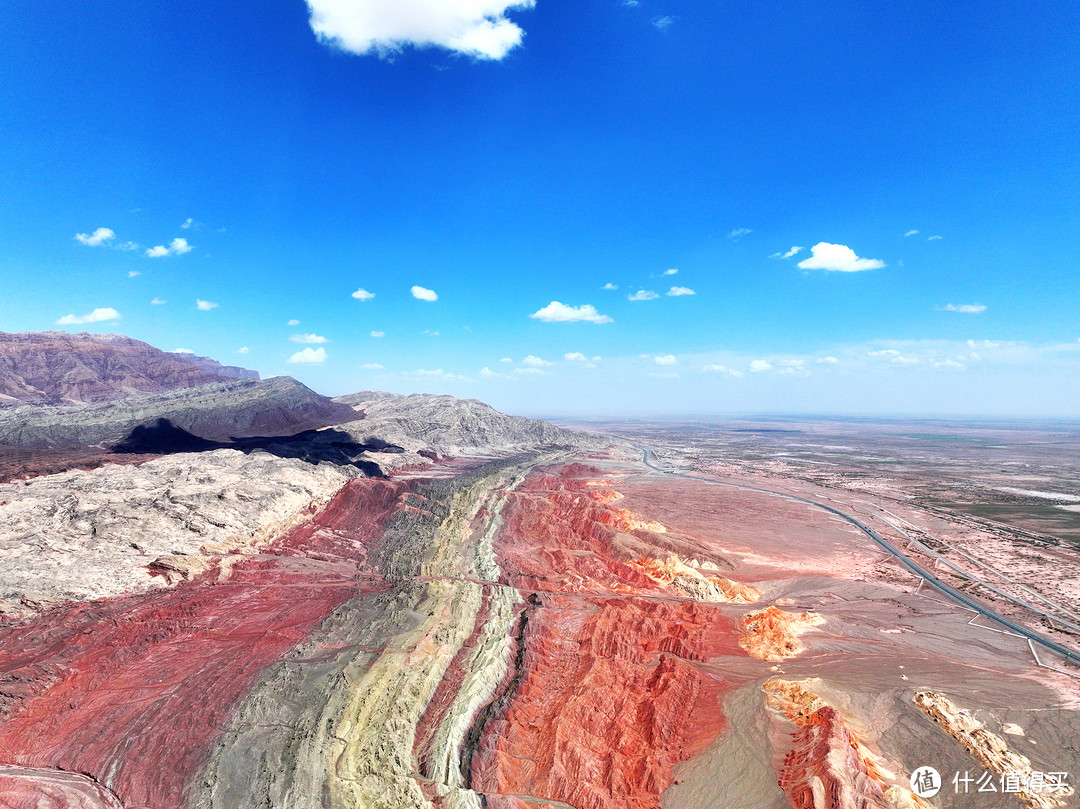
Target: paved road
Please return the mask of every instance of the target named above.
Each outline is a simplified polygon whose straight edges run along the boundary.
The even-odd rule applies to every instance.
[[[649,468],[670,475],[769,494],[808,504],[836,515],[858,528],[886,551],[898,559],[904,567],[959,603],[1007,628],[1031,642],[1039,645],[1075,663],[1080,663],[1080,655],[1065,647],[999,615],[941,580],[932,573],[909,558],[901,551],[860,520],[832,506],[807,498],[779,491],[681,473],[656,466],[648,460],[650,450],[640,447],[636,448],[643,453],[642,462]],[[1033,607],[1028,607],[1033,612],[1052,620],[1061,620]]]

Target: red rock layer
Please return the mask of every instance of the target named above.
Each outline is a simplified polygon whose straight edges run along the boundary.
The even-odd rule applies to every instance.
[[[570,607],[564,600],[552,607],[528,609],[521,679],[503,712],[487,723],[472,768],[472,788],[480,792],[525,795],[566,803],[584,809],[650,809],[660,806],[660,794],[672,783],[674,765],[707,746],[723,726],[718,696],[726,684],[709,676],[691,661],[733,650],[732,628],[717,608],[701,604],[664,602],[641,599],[590,599]]]
[[[836,710],[829,706],[823,706],[806,718],[794,735],[793,748],[786,756],[779,782],[794,809],[878,809],[881,805],[879,798],[886,787],[871,774],[873,764],[861,751],[861,744]]]
[[[515,667],[500,687],[501,705],[485,724],[472,761],[470,787],[480,792],[568,804],[581,809],[658,809],[662,792],[672,783],[674,766],[708,745],[723,728],[719,696],[726,686],[696,663],[723,654],[739,654],[734,627],[719,606],[691,599],[679,600],[632,563],[661,539],[659,531],[637,515],[614,507],[610,487],[597,486],[598,469],[575,465],[532,475],[510,501],[495,547],[504,577],[515,586],[540,591],[530,599]],[[617,598],[597,593],[621,593]]]
[[[661,587],[629,563],[639,555],[635,550],[651,546],[649,528],[634,513],[610,505],[610,488],[597,487],[594,480],[601,472],[577,463],[561,468],[560,474],[536,472],[514,495],[494,547],[508,582],[520,589],[572,593],[661,591]],[[616,543],[619,533],[630,535],[628,541],[620,545]],[[640,545],[630,544],[641,536]]]
[[[0,763],[83,772],[111,788],[128,809],[165,809],[182,806],[184,787],[195,775],[237,701],[249,690],[261,670],[307,639],[313,628],[339,604],[362,589],[377,589],[378,582],[358,583],[355,565],[292,557],[260,556],[235,562],[227,573],[217,567],[169,591],[60,607],[29,622],[0,626],[0,716]],[[330,559],[347,559],[352,550],[378,534],[397,503],[393,484],[370,479],[351,482],[323,514],[287,535],[277,546],[282,554],[321,553]]]

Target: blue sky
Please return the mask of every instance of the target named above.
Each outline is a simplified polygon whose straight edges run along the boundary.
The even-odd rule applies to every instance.
[[[975,11],[940,3],[783,2],[768,4],[540,0],[514,8],[493,0],[271,0],[224,4],[85,2],[60,10],[13,0],[0,30],[0,329],[121,332],[169,350],[186,349],[272,374],[287,373],[330,395],[368,388],[454,393],[533,415],[770,412],[1080,416],[1080,269],[1078,175],[1080,6],[988,2]]]

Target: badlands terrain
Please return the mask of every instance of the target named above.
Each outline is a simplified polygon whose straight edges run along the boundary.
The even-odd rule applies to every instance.
[[[583,430],[505,415],[471,399],[365,392],[330,400],[287,378],[267,380],[199,358],[168,354],[128,338],[46,333],[0,337],[0,672],[0,807],[15,809],[354,809],[724,809],[1071,806],[1080,762],[1080,705],[1077,555],[1071,520],[1079,453],[1075,431],[971,436],[955,425],[911,428],[853,423],[606,424]],[[910,779],[929,766],[945,781],[935,796],[918,797]]]

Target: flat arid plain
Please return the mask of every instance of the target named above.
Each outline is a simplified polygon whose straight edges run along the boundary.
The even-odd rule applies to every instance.
[[[780,420],[566,425],[506,415],[476,400],[365,391],[329,400],[288,377],[269,379],[207,359],[167,353],[125,337],[53,333],[0,335],[3,404],[0,413],[0,796],[3,809],[403,809],[825,809],[1074,805],[1080,731],[1080,628],[1074,426]]]

